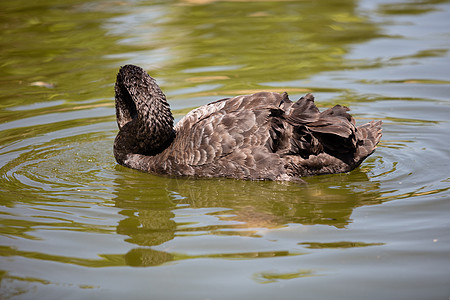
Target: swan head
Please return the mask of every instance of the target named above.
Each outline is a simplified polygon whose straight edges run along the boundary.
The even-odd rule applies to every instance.
[[[118,162],[122,163],[123,158],[128,154],[133,154],[154,155],[164,150],[172,141],[174,137],[173,122],[173,117],[168,103],[164,94],[154,79],[141,68],[133,65],[125,65],[118,71],[115,87],[115,100],[116,116],[119,132],[115,140],[114,147],[114,154]]]

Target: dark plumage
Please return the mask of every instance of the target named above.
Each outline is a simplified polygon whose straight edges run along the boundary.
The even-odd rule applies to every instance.
[[[173,127],[173,117],[164,94],[154,80],[141,68],[131,65],[126,65],[119,70],[115,87],[116,113],[119,131],[114,143],[114,155],[119,164],[146,172],[176,176],[211,177],[221,177],[258,180],[280,180],[297,181],[303,176],[347,172],[355,168],[374,151],[381,137],[381,121],[375,121],[356,127],[354,120],[347,112],[348,108],[338,105],[321,113],[315,105],[313,95],[309,94],[292,103],[287,94],[264,92],[219,100],[192,110]]]

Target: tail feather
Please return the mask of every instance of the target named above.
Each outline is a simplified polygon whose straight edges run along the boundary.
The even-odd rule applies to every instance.
[[[382,121],[372,121],[358,127],[356,132],[357,136],[358,144],[357,150],[355,156],[355,163],[358,165],[366,158],[375,151],[376,147],[380,140],[382,135]]]
[[[377,145],[381,138],[381,121],[375,121],[356,127],[354,118],[348,112],[348,107],[337,105],[320,113],[314,102],[314,98],[310,93],[296,102],[289,102],[286,93],[284,96],[287,100],[283,102],[283,106],[279,105],[276,109],[271,109],[270,117],[271,117],[270,137],[268,145],[270,150],[286,159],[287,168],[297,176],[304,176],[333,173],[347,172],[357,167],[371,154],[375,151]]]

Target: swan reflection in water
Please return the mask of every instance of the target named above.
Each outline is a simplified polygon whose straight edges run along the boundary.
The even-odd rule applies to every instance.
[[[218,235],[259,237],[262,231],[285,227],[289,224],[315,225],[320,224],[343,228],[351,222],[350,216],[355,208],[365,205],[372,205],[381,203],[377,182],[369,181],[365,172],[357,170],[350,174],[321,176],[320,183],[313,183],[302,185],[266,181],[260,182],[225,179],[210,179],[206,180],[167,178],[146,174],[137,178],[134,171],[120,172],[123,176],[116,179],[116,191],[115,206],[122,209],[120,213],[126,217],[118,224],[117,232],[128,236],[125,241],[138,245],[124,256],[126,263],[133,266],[148,266],[157,265],[174,260],[194,258],[193,256],[162,251],[154,249],[154,246],[160,246],[176,237],[195,235]],[[223,254],[207,254],[200,257],[262,257],[294,254],[284,251],[272,251],[268,252]],[[183,208],[192,209],[188,221],[183,221]],[[182,217],[175,219],[178,210]],[[205,215],[214,219],[204,219]]]

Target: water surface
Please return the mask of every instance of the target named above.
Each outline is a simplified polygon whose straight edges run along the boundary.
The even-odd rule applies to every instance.
[[[44,0],[34,3],[27,1],[4,1],[0,3],[0,144],[0,299],[224,299],[236,298],[275,299],[446,299],[450,296],[449,140],[450,92],[450,1],[258,1],[252,2],[199,0],[173,1],[68,1]],[[140,65],[153,75],[166,93],[177,120],[194,107],[222,98],[262,90],[288,92],[292,100],[312,91],[321,110],[339,103],[350,106],[358,124],[373,120],[384,120],[383,138],[376,152],[359,167],[350,173],[306,178],[307,185],[270,182],[252,182],[220,179],[214,180],[171,179],[142,173],[116,165],[111,147],[118,128],[115,122],[113,86],[119,66],[129,63]]]

